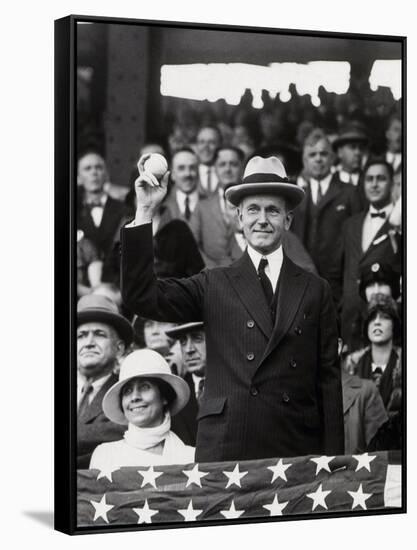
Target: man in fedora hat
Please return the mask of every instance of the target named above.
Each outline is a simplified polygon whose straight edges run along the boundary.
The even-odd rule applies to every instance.
[[[352,121],[342,128],[339,134],[333,142],[333,146],[339,160],[338,170],[340,179],[343,183],[349,183],[355,186],[359,185],[361,175],[365,156],[369,140],[363,125],[358,122]]]
[[[103,414],[102,401],[106,392],[117,380],[114,370],[118,362],[133,339],[133,330],[130,324],[118,311],[117,305],[105,296],[90,294],[81,298],[77,305],[77,363],[78,367],[77,386],[77,399],[78,403],[77,418],[77,468],[88,468],[92,452],[97,445],[106,441],[113,441],[121,438],[123,431],[119,425],[112,422]]]
[[[141,315],[183,323],[204,321],[207,346],[207,359],[204,394],[199,404],[196,461],[239,460],[317,454],[336,455],[344,451],[342,396],[337,355],[337,325],[329,285],[322,279],[299,268],[283,254],[281,244],[282,234],[290,228],[293,210],[303,198],[305,192],[289,180],[280,159],[255,157],[247,163],[242,183],[226,190],[226,199],[239,208],[239,218],[248,246],[241,258],[229,267],[221,267],[207,270],[187,279],[156,280],[153,269],[152,216],[166,193],[167,176],[160,183],[143,170],[144,156],[140,162],[140,177],[136,180],[137,208],[135,220],[122,230],[122,285],[124,301],[129,308]]]
[[[205,379],[206,359],[206,345],[204,327],[204,322],[192,322],[176,326],[165,331],[169,337],[178,341],[181,347],[182,358],[184,369],[183,377],[190,389],[190,398],[187,404],[181,412],[173,419],[172,426],[172,430],[187,444],[196,446],[198,404],[203,396]]]

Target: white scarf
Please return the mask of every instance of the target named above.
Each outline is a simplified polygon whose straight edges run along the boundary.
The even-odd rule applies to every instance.
[[[165,440],[170,433],[171,423],[170,413],[167,412],[163,421],[160,425],[150,428],[141,428],[129,423],[128,425],[128,429],[124,434],[124,438],[127,444],[137,449],[145,450],[153,447]]]

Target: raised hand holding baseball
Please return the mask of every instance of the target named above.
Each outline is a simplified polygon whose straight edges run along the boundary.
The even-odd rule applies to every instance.
[[[143,223],[151,220],[154,214],[163,200],[167,192],[169,173],[166,169],[164,175],[158,179],[162,171],[162,158],[166,162],[162,155],[156,155],[160,158],[155,162],[147,164],[151,158],[156,154],[150,154],[148,153],[141,156],[137,165],[138,166],[139,176],[135,182],[135,189],[137,201],[136,223]],[[157,176],[153,172],[153,168],[158,168],[159,161],[159,172],[155,169]]]

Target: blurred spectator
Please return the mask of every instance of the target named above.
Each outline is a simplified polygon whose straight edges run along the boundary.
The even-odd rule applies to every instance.
[[[230,264],[241,255],[241,251],[234,241],[234,225],[225,206],[226,201],[224,195],[225,188],[240,183],[243,166],[243,154],[241,150],[230,146],[225,146],[217,149],[215,154],[214,167],[218,181],[218,188],[216,193],[198,203],[191,219],[190,225],[207,267],[211,267]]]
[[[196,152],[198,157],[199,163],[198,167],[200,183],[205,193],[209,196],[216,191],[218,183],[217,175],[214,169],[214,158],[217,148],[221,145],[222,139],[221,134],[218,128],[213,126],[201,127],[197,135],[196,144]]]
[[[388,221],[393,209],[391,200],[392,178],[392,168],[384,160],[374,159],[369,162],[364,172],[364,189],[365,195],[370,204],[369,209],[354,216],[346,222],[344,227],[343,244],[342,248],[344,261],[342,318],[342,337],[350,352],[361,345],[360,334],[358,324],[358,317],[361,311],[361,301],[359,293],[359,272],[365,265],[382,264],[389,264],[395,272],[401,273],[401,242],[398,234]]]
[[[311,257],[320,275],[328,280],[332,290],[333,297],[336,303],[340,301],[342,294],[342,228],[344,221],[360,209],[358,197],[355,189],[352,185],[341,183],[338,174],[331,174],[333,155],[330,143],[324,132],[316,128],[305,140],[303,151],[304,174],[306,178],[305,185],[306,196],[295,212],[292,229],[304,245]]]
[[[184,369],[183,377],[187,383],[190,389],[190,400],[184,409],[173,419],[172,430],[187,444],[195,446],[197,431],[197,422],[198,404],[202,396],[204,390],[206,359],[206,348],[204,326],[202,322],[196,322],[177,326],[166,331],[168,336],[175,339],[180,343]]]
[[[92,289],[100,284],[102,272],[102,262],[99,258],[99,254],[95,246],[90,240],[86,239],[82,230],[77,230],[77,295],[80,297],[90,293]]]
[[[333,147],[337,155],[339,162],[337,168],[339,175],[340,181],[344,183],[349,183],[361,190],[362,184],[361,177],[362,171],[368,152],[368,138],[365,129],[362,124],[356,122],[352,122],[343,128],[338,136],[333,142]],[[362,199],[364,194],[360,190]]]
[[[196,154],[190,149],[185,148],[177,151],[172,158],[171,177],[174,184],[169,195],[164,201],[164,205],[168,211],[171,219],[182,219],[188,223],[195,208],[199,200],[206,195],[198,188],[198,160]]]
[[[351,354],[347,360],[347,369],[362,378],[372,380],[378,388],[387,411],[391,405],[394,389],[400,387],[398,380],[401,362],[401,348],[394,345],[400,339],[400,321],[396,304],[392,298],[382,294],[376,294],[371,299],[363,325],[364,333],[368,346]],[[395,409],[400,408],[396,402]]]
[[[386,141],[387,145],[385,157],[386,161],[392,166],[394,173],[401,173],[402,157],[402,126],[401,115],[394,113],[389,119],[387,129],[385,133]]]
[[[104,189],[104,184],[107,179],[107,172],[104,159],[97,153],[90,151],[80,155],[78,162],[78,183],[84,190],[79,210],[77,214],[77,227],[83,231],[85,237],[91,241],[97,249],[102,260],[110,253],[115,236],[119,229],[122,220],[127,213],[123,203],[107,195]]]
[[[102,408],[102,400],[108,389],[117,381],[117,377],[114,373],[118,363],[133,339],[133,329],[129,322],[119,314],[116,304],[104,296],[90,295],[81,297],[77,305],[77,365],[78,369],[77,386],[78,411],[77,416],[77,468],[88,468],[92,452],[97,445],[105,441],[114,441],[120,439],[123,432],[121,426],[110,421],[104,414]]]

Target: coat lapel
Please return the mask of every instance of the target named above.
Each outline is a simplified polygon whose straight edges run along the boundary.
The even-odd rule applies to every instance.
[[[379,243],[385,242],[389,237],[388,232],[391,227],[387,219],[374,237],[372,241],[367,249],[363,254],[361,261],[362,263],[367,256],[374,248],[374,247],[379,245]],[[361,228],[361,230],[363,226],[363,222]]]
[[[235,289],[239,298],[243,303],[245,307],[265,335],[268,340],[271,335],[273,326],[270,312],[266,303],[265,297],[254,266],[246,250],[242,257],[227,270],[225,271],[232,285]]]
[[[358,389],[362,388],[362,383],[361,379],[356,376],[350,376],[342,372],[343,403],[343,410],[344,414],[349,410],[358,397],[359,395]]]
[[[281,340],[287,332],[298,310],[308,284],[308,278],[305,272],[296,265],[284,255],[284,259],[280,274],[277,307],[276,323],[261,362],[270,354],[272,350],[278,346]]]
[[[331,180],[327,191],[317,206],[318,210],[321,211],[336,197],[339,196],[339,188],[340,190],[339,184],[335,180],[333,177]]]
[[[82,418],[83,423],[87,423],[97,417],[98,415],[103,413],[102,404],[103,399],[105,394],[110,387],[118,381],[118,377],[116,375],[112,374],[106,382],[105,382],[96,395],[89,406],[83,419]]]

